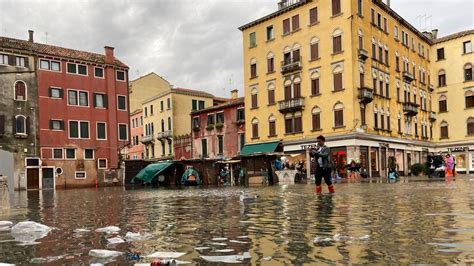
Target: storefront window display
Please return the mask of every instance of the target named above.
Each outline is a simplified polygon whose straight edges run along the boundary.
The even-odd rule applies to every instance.
[[[348,163],[347,160],[347,152],[346,148],[331,148],[331,154],[340,177],[347,177],[347,172],[346,167]]]
[[[380,175],[379,171],[378,158],[378,148],[371,148],[370,151],[370,164],[373,178],[374,177],[379,177]]]

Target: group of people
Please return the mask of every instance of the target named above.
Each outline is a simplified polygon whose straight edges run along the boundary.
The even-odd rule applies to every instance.
[[[428,157],[428,165],[427,165],[429,170],[428,174],[430,177],[434,175],[438,175],[440,177],[453,177],[457,175],[456,170],[456,158],[454,155],[450,154],[449,153],[444,156],[440,153],[437,155],[430,154]]]

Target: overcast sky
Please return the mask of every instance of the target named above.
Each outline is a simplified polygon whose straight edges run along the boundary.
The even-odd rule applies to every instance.
[[[238,88],[242,96],[243,83],[242,50],[242,36],[237,27],[277,10],[277,0],[128,0],[100,0],[95,1],[81,0],[28,0],[0,0],[0,35],[23,39],[27,39],[27,29],[35,30],[35,41],[71,48],[102,53],[105,45],[114,46],[117,57],[130,66],[130,78],[133,79],[153,71],[164,77],[176,87],[183,87],[204,90],[219,96],[229,96],[231,88]],[[439,28],[439,35],[445,35],[459,31],[474,28],[474,0],[391,0],[392,8],[419,29]],[[418,20],[420,16],[431,17],[427,19]]]

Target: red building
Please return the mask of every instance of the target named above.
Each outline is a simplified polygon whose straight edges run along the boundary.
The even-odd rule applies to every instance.
[[[192,154],[193,158],[231,158],[237,156],[245,141],[245,130],[244,98],[237,98],[237,89],[232,92],[232,100],[221,104],[191,113],[192,121]]]
[[[18,46],[31,51],[36,55],[36,68],[38,83],[38,124],[41,168],[53,168],[55,187],[63,188],[92,186],[106,182],[119,182],[122,178],[120,172],[120,155],[129,142],[128,81],[128,66],[114,57],[114,48],[105,46],[104,54],[99,54],[75,50],[33,42],[32,35],[29,41],[18,40]]]
[[[130,114],[131,136],[131,140],[130,147],[128,150],[127,159],[135,160],[139,160],[144,159],[145,145],[141,141],[143,134],[143,119],[142,110],[140,109]]]

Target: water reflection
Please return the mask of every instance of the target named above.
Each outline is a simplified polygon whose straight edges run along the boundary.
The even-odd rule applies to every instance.
[[[406,178],[394,184],[379,181],[338,184],[336,195],[315,196],[313,185],[296,185],[252,188],[164,189],[125,190],[121,188],[31,192],[15,193],[11,199],[10,215],[0,215],[0,220],[20,221],[31,220],[56,228],[37,245],[19,246],[13,239],[8,231],[0,231],[0,262],[17,263],[48,263],[70,264],[79,262],[88,263],[98,261],[87,255],[91,249],[106,249],[139,252],[144,255],[160,251],[185,252],[180,260],[205,263],[201,256],[241,255],[248,251],[251,259],[245,259],[243,263],[293,264],[338,263],[403,263],[463,263],[474,257],[474,202],[473,183],[467,179],[460,178],[450,182],[411,182]],[[151,233],[152,239],[110,245],[108,239],[116,235],[96,232],[95,229],[107,226],[117,226],[121,228],[119,235],[123,238],[127,232]],[[259,197],[241,200],[242,191]],[[127,257],[117,257],[116,262],[126,262]],[[79,232],[74,229],[89,229]]]

